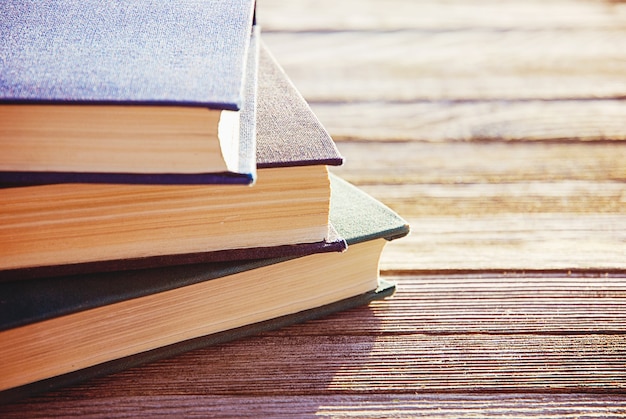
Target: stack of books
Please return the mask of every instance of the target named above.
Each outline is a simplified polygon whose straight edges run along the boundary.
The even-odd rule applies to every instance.
[[[92,1],[8,0],[0,3],[0,54],[3,60],[0,82],[0,399],[8,400],[112,372],[196,348],[319,317],[390,295],[395,286],[379,279],[379,258],[386,241],[408,235],[408,224],[383,204],[330,172],[328,167],[344,163],[334,143],[263,42],[256,23],[254,0],[96,2]]]

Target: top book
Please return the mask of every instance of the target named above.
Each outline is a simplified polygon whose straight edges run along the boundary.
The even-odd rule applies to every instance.
[[[0,73],[0,168],[2,182],[21,181],[19,173],[99,173],[138,174],[183,173],[237,172],[239,124],[241,112],[244,108],[247,72],[251,72],[249,51],[254,31],[254,0],[174,0],[165,2],[145,0],[106,2],[90,0],[77,2],[68,0],[7,0],[0,3],[0,53],[3,63]],[[248,173],[240,179],[229,183],[244,183],[252,181],[252,175]]]

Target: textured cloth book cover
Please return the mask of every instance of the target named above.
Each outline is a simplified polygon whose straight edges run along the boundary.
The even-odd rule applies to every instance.
[[[254,13],[254,0],[210,0],[204,1],[182,0],[160,1],[154,0],[114,1],[82,0],[5,0],[0,3],[0,52],[3,62],[0,84],[0,100],[7,101],[173,104],[181,104],[237,110],[242,106],[245,67]]]

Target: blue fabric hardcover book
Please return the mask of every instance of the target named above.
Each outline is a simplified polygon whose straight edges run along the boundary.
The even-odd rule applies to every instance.
[[[247,103],[246,86],[254,82],[256,58],[250,54],[255,33],[253,0],[162,1],[140,0],[131,1],[7,0],[0,3],[0,150],[0,183],[104,182],[139,183],[248,183],[254,180],[254,138],[240,138],[241,126],[255,119],[243,115],[254,111]]]

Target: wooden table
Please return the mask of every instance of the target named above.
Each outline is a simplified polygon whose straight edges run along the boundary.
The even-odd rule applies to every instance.
[[[336,140],[347,161],[337,173],[378,197],[410,221],[412,236],[390,244],[382,257],[382,275],[398,282],[399,290],[392,299],[287,329],[197,351],[0,408],[2,418],[65,415],[126,416],[377,417],[533,417],[626,416],[626,4],[617,0],[507,0],[271,1],[259,1],[258,14],[266,42]]]

